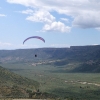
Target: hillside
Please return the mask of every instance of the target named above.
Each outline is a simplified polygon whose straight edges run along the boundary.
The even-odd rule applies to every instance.
[[[21,98],[19,97],[24,98],[22,97],[26,98],[24,97],[29,97],[29,93],[28,95],[27,90],[32,90],[30,89],[35,90],[39,87],[39,83],[35,81],[31,80],[27,78],[25,78],[16,74],[15,74],[12,72],[11,72],[8,70],[0,66],[0,98],[5,97],[15,97],[19,98],[17,97]]]

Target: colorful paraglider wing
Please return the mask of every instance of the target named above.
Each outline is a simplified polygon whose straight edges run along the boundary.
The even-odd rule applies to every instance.
[[[26,38],[23,42],[23,44],[28,40],[32,38],[36,38],[42,40],[44,42],[46,41],[41,37],[37,36],[34,36]]]

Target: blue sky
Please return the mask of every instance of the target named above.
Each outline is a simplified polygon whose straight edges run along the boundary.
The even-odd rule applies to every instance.
[[[0,49],[15,49],[34,48],[53,47],[67,47],[81,45],[81,46],[88,45],[99,45],[100,43],[100,1],[98,0],[49,0],[1,0],[0,3]],[[44,38],[46,42],[44,43],[41,41],[37,39],[32,39],[28,41],[23,45],[24,38],[25,39],[31,36],[40,36]]]

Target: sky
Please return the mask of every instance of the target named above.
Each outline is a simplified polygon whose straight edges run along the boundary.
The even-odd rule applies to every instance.
[[[5,49],[20,49],[31,48],[58,47],[60,48],[65,47],[76,46],[95,45],[99,45],[100,43],[100,0],[1,0],[0,3],[0,50]],[[25,42],[23,46],[23,42],[27,37],[31,37],[29,36],[39,36],[45,39],[45,43],[42,41],[38,39],[31,39]]]

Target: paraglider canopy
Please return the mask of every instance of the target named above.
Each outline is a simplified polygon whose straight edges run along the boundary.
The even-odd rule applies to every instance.
[[[23,45],[27,40],[34,38],[41,40],[45,43],[45,41],[42,37],[38,36],[32,36],[27,38],[23,41]],[[37,54],[35,54],[35,57],[37,57]]]
[[[23,41],[23,45],[27,40],[34,38],[41,40],[44,42],[46,41],[41,37],[37,36],[32,36],[27,38]]]

